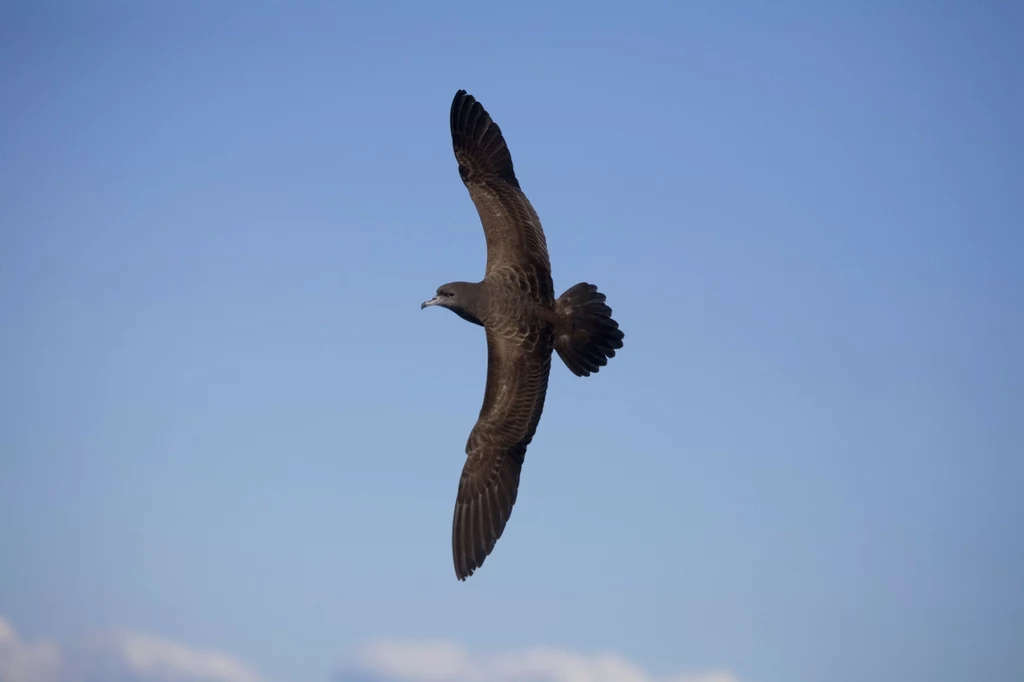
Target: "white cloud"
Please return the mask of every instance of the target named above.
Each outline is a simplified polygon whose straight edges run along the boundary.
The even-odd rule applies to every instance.
[[[240,662],[225,654],[217,652],[196,650],[175,642],[137,633],[126,633],[117,637],[115,641],[117,654],[133,672],[149,679],[200,680],[214,682],[258,682],[258,677]]]
[[[57,646],[49,642],[24,643],[14,629],[6,620],[0,617],[0,682],[58,682],[61,663],[61,655]]]
[[[475,653],[455,641],[431,640],[376,640],[363,647],[350,669],[334,678],[342,682],[739,682],[735,675],[725,670],[655,677],[631,661],[614,654],[585,654],[552,648],[539,647],[515,651]],[[240,661],[224,653],[199,649],[151,635],[132,632],[106,633],[84,638],[63,647],[50,641],[25,642],[9,622],[0,617],[0,682],[260,682],[260,678]]]
[[[172,641],[144,634],[128,632],[103,634],[80,641],[63,648],[46,641],[27,643],[20,638],[10,623],[0,617],[0,682],[259,682],[259,677],[237,660],[223,653],[200,650]]]
[[[371,679],[392,682],[738,682],[736,676],[725,670],[657,677],[648,673],[637,665],[617,655],[607,654],[588,655],[551,648],[536,648],[500,653],[473,654],[460,644],[443,640],[402,641],[382,640],[366,645],[355,660],[357,672],[340,675],[340,681]]]

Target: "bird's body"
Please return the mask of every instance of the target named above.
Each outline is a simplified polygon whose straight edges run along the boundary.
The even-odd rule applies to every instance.
[[[545,237],[539,218],[520,187],[505,140],[483,107],[462,89],[456,95],[451,107],[451,133],[459,172],[481,217],[487,244],[487,260],[484,279],[479,282],[455,282],[438,287],[437,296],[422,305],[447,307],[464,319],[485,327],[488,350],[488,368],[485,394],[480,414],[466,445],[467,458],[460,481],[453,523],[453,555],[457,577],[462,581],[482,565],[502,533],[516,499],[522,464],[543,410],[553,352],[557,352],[569,369],[581,377],[600,370],[622,345],[623,336],[596,286],[581,282],[556,299]]]

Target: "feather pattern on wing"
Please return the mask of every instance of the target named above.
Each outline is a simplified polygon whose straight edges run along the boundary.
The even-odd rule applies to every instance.
[[[509,265],[526,266],[536,270],[542,279],[550,279],[550,262],[543,228],[535,210],[521,189],[515,174],[510,153],[500,129],[481,104],[464,90],[459,90],[452,102],[450,120],[452,139],[460,175],[478,211],[484,229],[487,245],[486,275]]]
[[[487,329],[488,357],[487,380],[484,399],[478,420],[469,437],[466,447],[467,458],[461,475],[453,521],[452,540],[456,576],[463,581],[482,565],[501,536],[516,501],[521,470],[527,448],[533,438],[543,409],[551,363],[553,343],[551,330],[540,328],[530,335],[533,343],[526,345],[501,337]]]

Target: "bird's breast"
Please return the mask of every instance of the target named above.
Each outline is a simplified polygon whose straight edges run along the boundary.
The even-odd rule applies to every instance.
[[[550,303],[554,300],[552,280],[548,271],[536,266],[515,264],[505,266],[488,275],[488,279],[495,291],[508,300],[538,303]]]
[[[519,346],[532,350],[550,336],[553,330],[551,311],[553,304],[552,300],[537,295],[538,291],[530,287],[530,282],[524,274],[511,272],[507,276],[492,282],[488,292],[489,303],[488,312],[484,320],[485,326],[497,335],[513,341]]]

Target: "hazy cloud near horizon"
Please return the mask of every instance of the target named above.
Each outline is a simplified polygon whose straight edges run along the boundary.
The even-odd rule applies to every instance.
[[[428,640],[379,640],[365,645],[356,660],[357,665],[337,675],[337,682],[734,682],[741,682],[734,674],[726,670],[674,674],[664,677],[654,676],[629,660],[612,653],[583,654],[550,647],[539,647],[503,652],[473,653],[459,643],[448,640],[432,639]]]
[[[407,640],[381,639],[365,644],[352,659],[341,664],[330,677],[340,682],[740,682],[734,674],[725,670],[675,674],[657,678],[629,660],[611,653],[585,654],[545,646],[512,651],[474,653],[458,642],[437,639]],[[263,682],[263,678],[241,661],[226,653],[202,649],[149,634],[125,631],[93,634],[62,645],[46,639],[26,641],[12,624],[0,617],[0,682]]]
[[[224,653],[204,650],[151,635],[132,632],[109,632],[90,635],[64,645],[47,640],[25,641],[9,622],[0,617],[0,682],[260,682],[261,678],[240,661]]]

